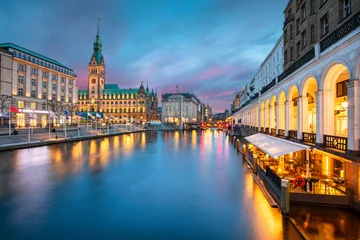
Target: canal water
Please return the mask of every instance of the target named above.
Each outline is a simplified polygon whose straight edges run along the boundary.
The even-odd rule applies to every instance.
[[[301,238],[289,221],[283,218],[278,209],[271,208],[253,179],[251,172],[234,150],[223,132],[214,131],[183,132],[158,132],[138,133],[99,139],[5,152],[0,153],[0,239],[104,239],[108,238],[127,239],[296,239]]]

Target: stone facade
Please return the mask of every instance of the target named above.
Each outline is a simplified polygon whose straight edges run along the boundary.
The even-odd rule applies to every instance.
[[[17,127],[25,127],[29,125],[35,127],[46,127],[48,122],[48,107],[47,102],[51,100],[55,102],[60,102],[65,105],[77,104],[77,87],[76,85],[77,77],[73,72],[73,70],[52,59],[39,54],[27,49],[11,43],[0,44],[0,49],[5,50],[11,53],[11,66],[9,66],[9,58],[2,64],[6,64],[6,71],[3,72],[6,78],[2,78],[2,86],[5,86],[2,91],[13,97],[12,105],[18,108],[20,112],[16,114],[16,121],[14,121]],[[29,118],[29,112],[33,112],[32,119]],[[8,75],[11,68],[11,76]],[[9,92],[9,86],[11,86],[11,90]],[[11,84],[8,80],[11,79]]]

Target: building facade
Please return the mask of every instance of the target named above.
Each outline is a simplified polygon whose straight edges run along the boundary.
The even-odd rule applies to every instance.
[[[200,117],[199,116],[199,107],[201,104],[200,100],[192,93],[167,93],[162,95],[162,122],[169,123],[176,123],[176,124],[192,122],[199,122]]]
[[[86,115],[92,115],[96,113],[106,122],[117,123],[143,123],[157,119],[158,97],[156,91],[152,90],[150,91],[146,86],[146,90],[141,82],[140,86],[136,89],[122,89],[116,84],[106,84],[106,70],[104,57],[102,53],[102,43],[99,30],[99,22],[97,32],[93,46],[93,52],[88,67],[88,90],[79,90],[78,95],[78,105],[79,111]]]
[[[2,94],[10,95],[13,99],[11,105],[18,108],[20,112],[16,114],[16,118],[15,122],[17,127],[24,127],[29,125],[35,127],[46,127],[49,119],[48,112],[48,101],[59,102],[65,105],[76,104],[77,100],[77,87],[76,85],[77,77],[73,70],[54,60],[17,45],[10,43],[0,44],[0,49],[5,50],[11,54],[11,68],[8,63],[10,61],[7,59],[6,74],[2,76],[1,83],[1,90]],[[32,118],[30,119],[28,113],[32,113]],[[2,62],[5,63],[2,54]],[[11,70],[11,76],[7,73]]]
[[[346,178],[346,187],[351,195],[352,205],[360,209],[360,168],[359,164],[360,124],[360,16],[359,1],[329,1],[305,1],[290,1],[285,10],[284,37],[284,53],[285,59],[283,72],[277,78],[274,84],[265,86],[258,96],[253,97],[234,114],[234,119],[241,119],[241,123],[254,132],[261,132],[311,145],[314,150],[315,156],[311,164],[320,164],[321,174],[330,178],[335,177]],[[291,43],[297,44],[300,36],[300,54],[294,55],[292,60],[287,57],[294,47]],[[305,32],[305,34],[296,35],[297,26],[291,28],[291,24],[296,23],[298,18],[300,23],[299,33]],[[291,40],[290,29],[294,31]],[[312,35],[314,26],[315,37]]]

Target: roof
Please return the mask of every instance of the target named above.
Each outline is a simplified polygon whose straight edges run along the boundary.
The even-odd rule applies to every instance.
[[[12,43],[1,43],[0,46],[0,48],[4,48],[7,49],[11,48],[16,50],[27,54],[32,56],[43,60],[59,66],[67,69],[73,71],[73,70],[69,68],[55,60],[42,55],[25,48]]]
[[[104,88],[107,89],[119,89],[118,85],[116,84],[105,84]]]
[[[259,133],[255,134],[247,137],[245,137],[245,139],[266,153],[273,158],[279,157],[290,153],[307,149],[311,148],[309,146],[297,143],[282,139],[267,135]]]

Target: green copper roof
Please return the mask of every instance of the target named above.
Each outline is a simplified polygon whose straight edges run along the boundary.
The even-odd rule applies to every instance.
[[[88,95],[88,90],[78,90],[78,94],[79,96],[82,95],[80,96]]]
[[[119,89],[118,85],[116,84],[105,84],[104,89]]]
[[[95,58],[97,64],[100,65],[103,58],[102,51],[102,42],[100,36],[99,30],[100,18],[98,18],[98,26],[96,38],[95,37],[93,49],[94,50],[90,61],[94,58]]]
[[[125,93],[134,94],[138,93],[139,89],[121,89],[117,88],[119,89],[105,89],[103,90],[103,94],[120,94]]]
[[[8,49],[11,48],[18,51],[32,56],[40,59],[51,63],[56,65],[67,69],[73,71],[73,70],[65,66],[57,61],[39,54],[27,49],[12,43],[1,43],[0,46],[0,48]]]

